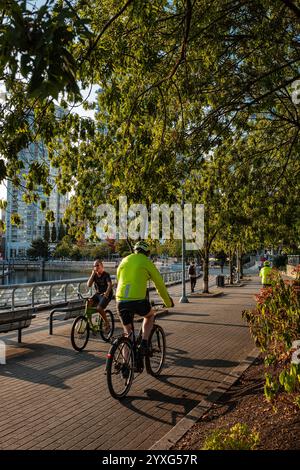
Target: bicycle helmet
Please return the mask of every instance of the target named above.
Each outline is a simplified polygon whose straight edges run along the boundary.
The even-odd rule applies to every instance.
[[[268,261],[264,261],[264,266],[270,266],[270,262]]]
[[[150,248],[148,243],[142,240],[140,241],[138,241],[134,246],[134,251],[137,252],[142,252],[146,254],[149,254],[150,252]]]

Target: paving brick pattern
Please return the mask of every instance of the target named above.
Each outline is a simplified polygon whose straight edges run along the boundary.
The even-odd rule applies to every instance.
[[[127,398],[120,402],[110,397],[106,384],[105,362],[109,344],[91,338],[85,352],[79,353],[73,350],[70,341],[70,329],[72,322],[54,322],[54,336],[48,336],[47,313],[40,314],[28,330],[23,330],[23,346],[17,345],[14,332],[0,337],[7,342],[7,365],[0,365],[0,396],[1,404],[0,427],[0,449],[78,449],[125,450],[148,449],[168,432],[205,397],[223,381],[225,376],[253,350],[253,344],[248,329],[241,318],[241,311],[254,304],[254,295],[259,287],[257,278],[253,278],[242,287],[225,287],[223,296],[212,298],[193,297],[188,304],[179,304],[180,286],[173,286],[169,290],[177,305],[168,315],[157,318],[167,335],[167,359],[161,377],[156,379],[144,373],[136,377]],[[117,321],[117,334],[121,326]]]

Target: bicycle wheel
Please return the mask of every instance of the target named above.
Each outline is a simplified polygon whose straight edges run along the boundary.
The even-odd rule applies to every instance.
[[[125,397],[130,389],[134,376],[134,355],[131,341],[128,338],[122,337],[115,340],[107,355],[106,369],[106,373],[108,388],[112,398],[121,399]]]
[[[113,313],[109,310],[105,310],[106,316],[110,326],[110,329],[107,331],[105,327],[105,323],[101,316],[99,326],[99,332],[102,339],[106,342],[108,342],[112,336],[114,332],[114,318]]]
[[[71,342],[74,349],[78,351],[82,351],[85,347],[88,341],[89,337],[90,329],[89,324],[86,317],[82,315],[80,315],[74,320],[71,331]]]
[[[145,361],[147,373],[153,376],[158,376],[160,373],[164,364],[166,349],[166,340],[164,331],[161,326],[155,324],[152,330],[148,341],[149,347],[149,351],[145,357]]]

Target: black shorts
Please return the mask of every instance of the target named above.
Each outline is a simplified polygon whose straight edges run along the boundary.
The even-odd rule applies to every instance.
[[[111,299],[111,297],[107,298],[103,295],[98,293],[95,293],[90,299],[92,302],[92,306],[95,307],[100,307],[104,309],[106,308]]]
[[[117,309],[120,317],[122,321],[125,326],[131,324],[133,321],[134,314],[138,314],[140,316],[146,316],[151,310],[151,305],[148,299],[142,299],[144,300],[126,301],[121,301],[117,302]]]

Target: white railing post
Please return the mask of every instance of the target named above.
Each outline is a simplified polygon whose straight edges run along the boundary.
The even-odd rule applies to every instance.
[[[52,305],[52,291],[53,285],[50,285],[49,288],[49,304]]]
[[[32,307],[36,306],[33,304],[35,304],[34,299],[34,294],[36,287],[37,286],[33,286],[31,294],[32,299],[31,303]]]
[[[12,291],[12,305],[11,303],[12,307],[11,306],[12,310],[14,310],[15,304],[15,292],[16,288],[15,287]]]

